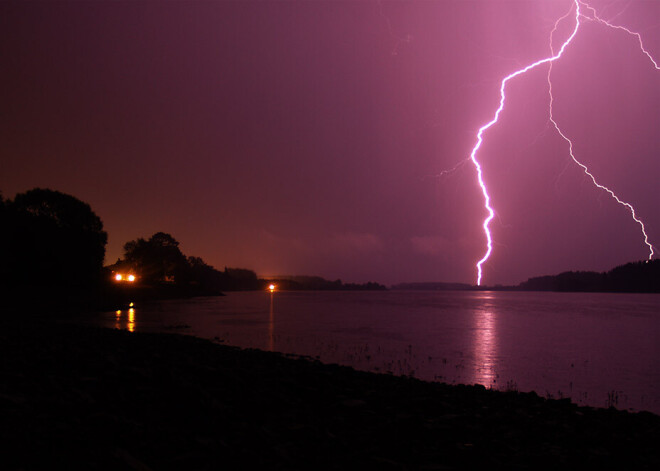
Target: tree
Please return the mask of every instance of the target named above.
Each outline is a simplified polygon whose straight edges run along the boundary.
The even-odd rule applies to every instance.
[[[6,282],[45,285],[87,286],[100,280],[107,240],[101,219],[94,213],[89,205],[70,195],[53,190],[36,188],[17,195],[13,200],[2,204],[2,256],[3,264],[2,277]]]
[[[229,268],[225,267],[223,275],[224,275],[224,282],[223,289],[232,290],[256,290],[260,287],[258,278],[255,272],[249,269],[237,268]]]
[[[202,258],[193,256],[188,256],[188,265],[189,269],[188,278],[190,283],[205,292],[216,292],[226,287],[225,279],[226,278],[224,274],[206,263]]]
[[[187,277],[188,269],[188,261],[179,248],[179,242],[168,233],[158,232],[148,240],[141,238],[127,242],[124,246],[124,259],[138,274],[142,281],[149,284],[182,282]]]
[[[140,238],[127,242],[124,246],[124,259],[117,264],[134,270],[143,283],[150,285],[174,284],[177,289],[188,290],[189,293],[207,294],[218,293],[222,290],[253,290],[260,289],[261,285],[255,272],[251,270],[238,268],[226,268],[222,272],[204,262],[203,258],[192,256],[188,257],[183,254],[179,248],[179,242],[168,233],[158,232],[147,240]]]

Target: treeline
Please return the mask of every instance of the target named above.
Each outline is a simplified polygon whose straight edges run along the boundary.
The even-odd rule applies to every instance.
[[[271,283],[276,284],[278,289],[285,290],[298,290],[347,291],[380,290],[387,290],[385,286],[375,282],[359,283],[344,283],[339,279],[332,281],[316,276],[288,276],[284,277],[277,277],[267,280]]]
[[[224,268],[223,272],[207,264],[199,257],[184,255],[179,248],[179,243],[169,234],[158,232],[147,240],[141,238],[126,243],[124,247],[124,259],[107,268],[113,272],[136,273],[138,277],[137,285],[161,286],[166,287],[170,286],[204,295],[219,294],[220,291],[238,291],[266,289],[267,285],[274,284],[277,290],[386,290],[385,286],[374,282],[362,283],[344,283],[339,279],[332,281],[316,276],[291,276],[260,279],[254,271],[242,268]]]
[[[633,262],[619,266],[607,272],[601,273],[588,271],[566,272],[551,276],[543,276],[531,278],[519,285],[516,289],[534,291],[597,292],[649,292],[656,293],[660,292],[660,260]]]
[[[181,251],[179,242],[171,235],[160,231],[148,239],[139,238],[128,242],[124,245],[124,258],[105,268],[110,272],[111,278],[117,274],[134,274],[136,278],[133,286],[150,287],[158,287],[178,293],[186,292],[192,295],[219,295],[223,291],[254,290],[265,288],[265,281],[259,279],[254,271],[241,268],[226,268],[221,271],[206,263],[201,257],[187,256]]]
[[[110,266],[103,267],[108,236],[102,222],[89,205],[72,196],[53,190],[36,188],[15,196],[13,200],[0,197],[0,293],[4,304],[36,311],[58,308],[70,309],[114,308],[115,305],[139,300],[210,295],[220,295],[225,291],[258,290],[265,289],[271,283],[277,283],[277,289],[336,290],[386,289],[377,283],[358,284],[329,281],[319,277],[289,277],[279,280],[260,280],[254,271],[243,268],[216,269],[197,256],[188,256],[181,251],[179,242],[170,234],[159,231],[147,239],[140,238],[127,242],[124,246],[123,257]]]

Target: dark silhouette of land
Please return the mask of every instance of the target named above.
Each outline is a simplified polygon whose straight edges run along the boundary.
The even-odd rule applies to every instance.
[[[579,407],[566,400],[546,400],[533,393],[499,392],[478,386],[453,386],[361,371],[265,352],[227,347],[197,338],[170,334],[144,334],[41,320],[17,323],[0,318],[0,421],[0,441],[3,469],[475,469],[596,469],[657,469],[660,464],[660,417],[654,414]]]
[[[380,290],[387,290],[385,286],[375,282],[359,283],[345,283],[338,279],[334,281],[327,280],[321,277],[315,276],[279,276],[266,279],[268,282],[276,285],[278,289],[287,290],[313,290],[336,291]]]
[[[0,199],[0,292],[5,306],[20,306],[23,310],[53,312],[77,310],[112,309],[120,308],[130,302],[156,299],[222,295],[223,291],[265,289],[265,283],[252,270],[226,267],[222,272],[205,263],[201,258],[183,254],[176,239],[169,234],[159,232],[146,240],[141,238],[125,243],[124,259],[108,267],[103,267],[107,237],[102,221],[87,204],[70,195],[47,189],[36,188],[15,196],[13,200]]]
[[[490,286],[472,287],[472,289],[483,290],[522,291],[586,292],[633,293],[660,293],[660,260],[646,260],[644,261],[631,262],[614,268],[606,272],[580,271],[569,271],[558,274],[533,277],[515,286]]]
[[[251,269],[226,267],[221,271],[206,263],[201,257],[184,255],[178,241],[169,233],[157,232],[147,239],[139,238],[125,243],[123,258],[108,266],[103,267],[107,237],[102,221],[87,204],[72,196],[53,190],[36,188],[17,195],[11,200],[0,199],[0,293],[6,306],[20,306],[27,310],[38,311],[105,310],[122,308],[131,302],[148,300],[200,296],[219,296],[228,291],[262,290],[272,283],[277,284],[277,290],[360,290],[386,289],[381,285],[372,282],[360,284],[329,281],[319,277],[288,277],[275,280],[260,279]]]
[[[100,281],[107,237],[100,218],[93,212],[89,205],[72,196],[56,191],[37,188],[18,195],[12,200],[0,200],[0,260],[0,281],[4,285],[55,286],[63,288],[89,288]]]
[[[634,262],[619,266],[609,271],[602,273],[583,271],[574,272],[570,271],[553,276],[544,276],[531,278],[519,285],[519,289],[523,290],[546,291],[601,292],[643,292],[656,293],[660,292],[660,260]]]
[[[455,386],[363,372],[301,358],[287,358],[278,354],[220,346],[209,341],[180,335],[145,334],[80,326],[80,317],[68,318],[62,312],[84,311],[131,300],[219,293],[218,289],[262,289],[268,280],[259,280],[252,270],[226,268],[220,272],[199,258],[183,255],[175,238],[165,232],[126,243],[124,259],[107,268],[101,266],[107,237],[100,220],[85,203],[56,191],[35,189],[8,201],[0,199],[2,278],[3,314],[0,318],[0,450],[3,469],[470,469],[505,466],[522,469],[657,469],[660,464],[660,417],[653,414],[578,407],[567,400],[546,400],[533,393],[499,392],[476,386]],[[376,283],[355,285],[313,277],[291,277],[277,281],[289,289],[384,289]],[[657,272],[635,265],[607,273],[620,286]]]
[[[6,306],[20,306],[25,310],[51,312],[68,311],[112,310],[126,307],[130,302],[199,296],[219,296],[228,291],[262,290],[275,283],[278,290],[385,290],[384,286],[374,282],[360,284],[326,280],[320,277],[308,276],[280,277],[276,279],[261,279],[250,269],[225,267],[219,270],[205,262],[201,257],[183,254],[179,242],[170,234],[159,231],[147,239],[139,238],[126,242],[123,257],[111,265],[103,267],[107,237],[101,220],[88,205],[73,196],[52,190],[36,188],[18,195],[12,200],[0,199],[0,293]]]
[[[35,309],[116,309],[129,302],[155,299],[221,295],[227,291],[262,290],[274,283],[279,290],[385,290],[385,286],[375,282],[361,283],[345,283],[340,280],[331,281],[317,276],[285,276],[261,279],[251,269],[226,267],[221,271],[206,263],[201,257],[185,255],[172,235],[159,231],[147,239],[139,238],[124,244],[124,256],[111,266],[103,267],[107,236],[101,220],[87,204],[70,195],[47,189],[35,188],[6,201],[0,194],[0,261],[0,294],[8,305],[28,305]],[[660,292],[660,260],[627,263],[604,273],[581,271],[534,277],[516,286],[472,286],[460,283],[401,283],[391,289],[422,290],[503,290],[601,292]]]
[[[554,275],[548,275],[530,278],[526,281],[516,285],[477,286],[460,283],[426,282],[400,283],[392,286],[391,289],[406,290],[420,290],[433,291],[456,290],[507,291],[546,291],[569,292],[617,292],[640,293],[660,293],[660,260],[644,260],[646,261],[631,262],[614,268],[606,272],[580,271],[569,271]]]
[[[185,255],[181,250],[178,241],[170,234],[159,232],[154,234],[148,239],[139,238],[128,242],[124,245],[124,258],[104,268],[106,274],[104,278],[109,281],[109,291],[114,294],[110,297],[123,293],[124,297],[139,299],[203,296],[220,296],[225,291],[237,291],[265,289],[266,282],[258,278],[254,271],[247,269],[226,267],[221,271],[206,263],[201,257]],[[136,280],[130,281],[125,279],[132,274]]]

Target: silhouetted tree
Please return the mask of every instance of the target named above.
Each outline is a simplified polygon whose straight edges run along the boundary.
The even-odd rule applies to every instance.
[[[223,272],[224,277],[222,289],[231,290],[256,290],[261,288],[260,283],[256,274],[254,271],[248,269],[238,268],[229,268],[225,267],[224,274]]]
[[[193,256],[187,257],[181,252],[178,241],[169,234],[158,232],[147,240],[140,238],[127,242],[124,246],[124,260],[118,261],[117,266],[128,267],[134,270],[143,284],[152,285],[159,285],[167,291],[200,295],[205,294],[216,294],[222,291],[257,290],[263,288],[264,281],[259,279],[254,271],[241,268],[226,268],[222,272],[204,262],[202,258]],[[165,285],[173,285],[169,291]]]
[[[205,263],[202,258],[192,256],[188,258],[188,280],[190,284],[195,286],[204,291],[211,292],[226,289],[225,276],[223,273],[211,266]]]
[[[168,233],[158,232],[148,240],[141,238],[127,242],[124,246],[124,260],[133,267],[144,283],[180,283],[187,279],[189,270],[188,261],[179,248],[179,242]]]
[[[2,202],[0,212],[2,223],[2,277],[5,282],[22,284],[84,286],[90,285],[100,279],[107,239],[101,220],[91,209],[89,205],[70,195],[47,189],[37,188],[15,196],[13,201]]]
[[[8,256],[11,250],[10,243],[12,239],[12,235],[11,233],[13,222],[9,216],[9,213],[7,209],[7,204],[0,192],[0,280],[6,284],[9,277],[10,266],[7,264],[9,263]]]
[[[605,286],[608,291],[639,292],[660,292],[660,260],[655,259],[629,263],[621,266],[618,266],[606,273],[606,281]]]
[[[634,292],[660,292],[660,260],[633,262],[619,266],[605,273],[589,272],[564,272],[557,275],[531,278],[519,285],[519,289],[528,290],[549,291]]]

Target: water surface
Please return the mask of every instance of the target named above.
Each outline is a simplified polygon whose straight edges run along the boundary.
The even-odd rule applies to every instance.
[[[545,397],[569,397],[580,405],[660,412],[660,296],[651,294],[501,292],[464,292],[387,291],[381,292],[256,292],[230,293],[225,297],[167,301],[135,306],[133,310],[95,314],[90,323],[138,331],[163,331],[184,333],[220,341],[226,344],[315,357],[324,362],[344,364],[365,370],[407,375],[450,383],[479,384],[498,389],[533,390]]]

